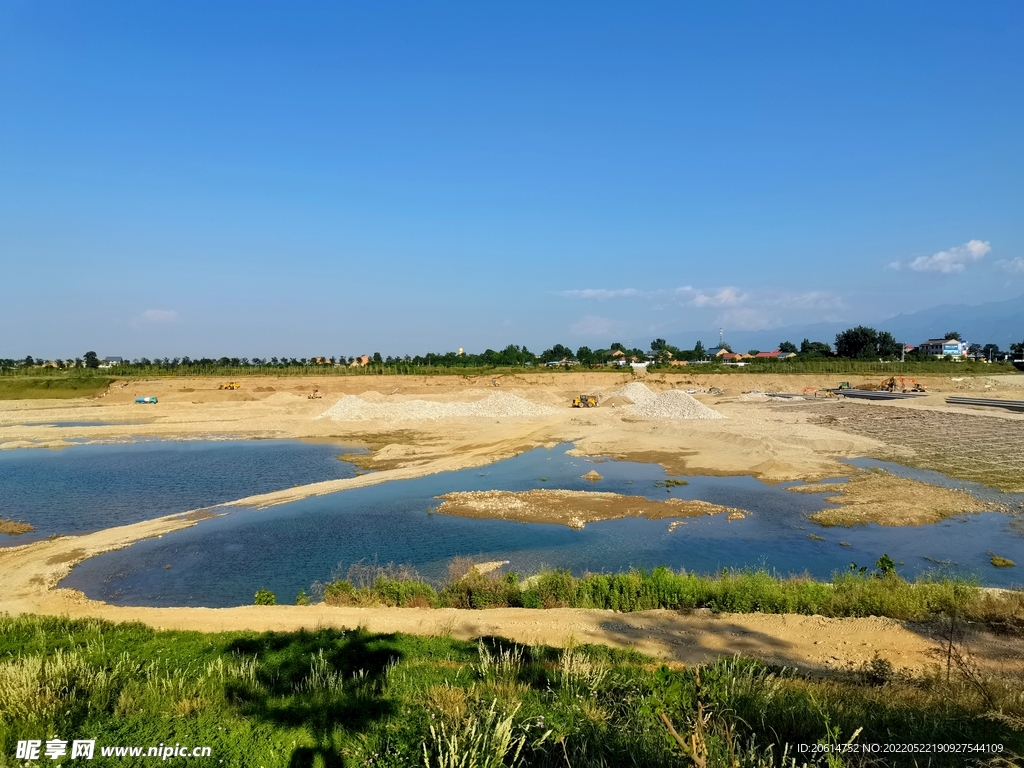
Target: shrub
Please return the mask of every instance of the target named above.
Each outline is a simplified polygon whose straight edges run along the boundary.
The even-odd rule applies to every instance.
[[[254,605],[276,605],[277,602],[275,593],[264,588],[262,588],[255,593]]]
[[[429,607],[437,604],[438,596],[434,588],[425,582],[417,580],[404,581],[392,579],[382,576],[375,581],[371,591],[373,596],[386,605],[394,607]]]
[[[349,582],[345,580],[337,580],[331,582],[324,587],[323,594],[323,599],[326,604],[336,606],[352,605],[356,603],[355,590],[354,586]]]

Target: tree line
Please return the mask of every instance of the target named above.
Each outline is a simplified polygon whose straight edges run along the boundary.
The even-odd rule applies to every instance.
[[[377,352],[368,357],[368,365],[389,368],[412,367],[451,368],[516,368],[554,364],[576,365],[598,367],[614,363],[648,362],[655,364],[668,364],[672,361],[700,362],[710,360],[709,352],[699,339],[691,349],[677,347],[660,338],[651,341],[649,350],[628,348],[618,341],[598,350],[583,345],[574,350],[567,345],[555,344],[536,355],[524,345],[511,344],[500,350],[487,349],[481,353],[451,352],[386,357]],[[136,369],[198,370],[220,368],[263,368],[280,369],[363,365],[359,357],[339,355],[327,357],[180,357],[137,358],[111,365],[100,359],[95,351],[89,351],[80,357],[48,361],[30,356],[20,359],[0,359],[0,370],[52,368],[58,370],[115,367],[120,371]],[[778,351],[794,355],[798,361],[829,358],[867,361],[907,359],[913,361],[927,359],[917,348],[907,352],[891,333],[864,326],[855,326],[836,335],[834,347],[826,342],[803,339],[799,346],[787,340],[779,343]],[[992,361],[1008,358],[1024,360],[1024,341],[1010,345],[1005,353],[997,344],[971,344],[967,354]],[[953,330],[943,337],[960,340],[961,335]],[[727,343],[722,346],[732,353],[732,347]],[[749,354],[757,354],[759,350],[749,350]]]

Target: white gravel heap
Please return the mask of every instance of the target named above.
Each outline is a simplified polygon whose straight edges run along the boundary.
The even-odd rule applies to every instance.
[[[652,399],[627,407],[630,414],[649,419],[690,419],[707,420],[724,418],[722,414],[704,405],[685,392],[677,390],[669,390],[656,395]]]
[[[346,395],[317,418],[330,418],[335,421],[406,421],[475,418],[526,418],[551,415],[557,411],[553,408],[533,403],[514,394],[496,392],[480,400],[472,402],[440,402],[421,400],[389,401],[382,399],[372,402],[354,395]]]
[[[638,382],[632,382],[617,390],[611,394],[611,397],[624,397],[629,399],[636,405],[642,405],[654,401],[658,395],[643,384]]]

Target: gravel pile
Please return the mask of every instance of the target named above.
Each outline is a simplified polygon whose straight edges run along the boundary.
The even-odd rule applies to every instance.
[[[785,401],[792,398],[777,396],[762,392],[749,392],[742,394],[736,398],[738,402],[758,402],[781,401]]]
[[[628,407],[628,412],[633,415],[649,419],[690,419],[707,420],[724,418],[720,413],[704,405],[686,393],[678,390],[669,390],[656,395],[648,401]]]
[[[420,400],[392,401],[382,400],[372,402],[357,396],[349,395],[344,397],[319,416],[336,421],[406,421],[475,418],[506,418],[547,416],[556,412],[554,408],[536,404],[512,394],[497,392],[475,402],[439,402]]]
[[[642,405],[653,401],[659,396],[644,384],[637,382],[633,382],[610,394],[613,397],[624,397],[629,399],[636,405]]]

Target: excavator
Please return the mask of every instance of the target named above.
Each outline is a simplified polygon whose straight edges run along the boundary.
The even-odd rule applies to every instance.
[[[919,392],[923,393],[927,391],[925,387],[915,379],[907,377],[900,377],[900,380],[903,392]]]
[[[925,393],[926,389],[915,379],[907,377],[897,377],[893,376],[885,380],[877,387],[877,391],[881,391],[894,392],[899,391],[904,393],[917,392]]]
[[[220,385],[219,388],[221,390],[236,390],[240,389],[240,382],[228,382]]]
[[[571,407],[576,408],[584,407],[589,408],[598,406],[598,399],[596,395],[590,395],[582,394],[573,399]]]

